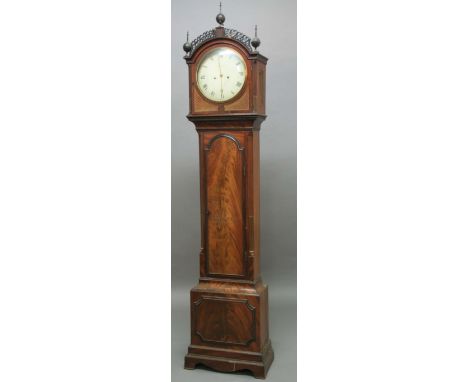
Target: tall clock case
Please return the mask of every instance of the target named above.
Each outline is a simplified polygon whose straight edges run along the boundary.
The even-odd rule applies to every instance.
[[[199,283],[190,291],[191,317],[191,342],[185,360],[185,368],[192,369],[199,363],[220,371],[251,370],[255,377],[264,378],[273,359],[273,353],[268,331],[268,286],[262,282],[260,271],[260,243],[259,132],[261,123],[265,118],[265,78],[267,58],[255,51],[239,37],[239,33],[220,26],[210,31],[210,37],[194,42],[185,58],[189,67],[189,110],[188,119],[194,123],[199,137],[201,234],[200,267]],[[241,91],[227,102],[216,102],[206,98],[197,86],[197,70],[201,61],[212,49],[227,47],[241,55],[246,65],[246,78]]]

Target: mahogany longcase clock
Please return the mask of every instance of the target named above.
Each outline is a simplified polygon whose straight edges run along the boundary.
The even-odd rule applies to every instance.
[[[268,289],[260,274],[260,243],[259,132],[261,123],[265,118],[265,74],[267,59],[256,50],[260,43],[255,29],[255,38],[251,39],[238,31],[224,27],[225,16],[219,13],[216,18],[219,26],[204,33],[191,42],[184,43],[185,58],[189,71],[189,89],[190,111],[187,118],[194,123],[199,136],[201,221],[200,282],[190,291],[191,316],[191,342],[185,360],[185,369],[192,369],[201,364],[220,371],[250,370],[256,378],[264,378],[273,360],[273,352],[268,331]]]

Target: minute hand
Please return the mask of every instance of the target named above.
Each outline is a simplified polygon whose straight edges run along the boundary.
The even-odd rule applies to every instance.
[[[218,64],[220,76],[221,86],[221,98],[223,98],[223,77],[221,69],[220,61],[220,57],[218,55]]]

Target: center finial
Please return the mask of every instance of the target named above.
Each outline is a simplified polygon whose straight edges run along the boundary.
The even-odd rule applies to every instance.
[[[219,6],[220,10],[219,13],[216,17],[216,21],[222,26],[223,25],[225,20],[225,16],[222,13],[222,5],[221,1]]]

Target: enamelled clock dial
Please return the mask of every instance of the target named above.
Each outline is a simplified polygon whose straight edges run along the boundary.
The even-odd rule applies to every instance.
[[[202,59],[197,70],[197,85],[202,94],[211,101],[218,102],[225,102],[230,100],[236,96],[242,89],[246,79],[247,73],[246,65],[244,60],[236,50],[226,47],[221,47],[210,50]]]

